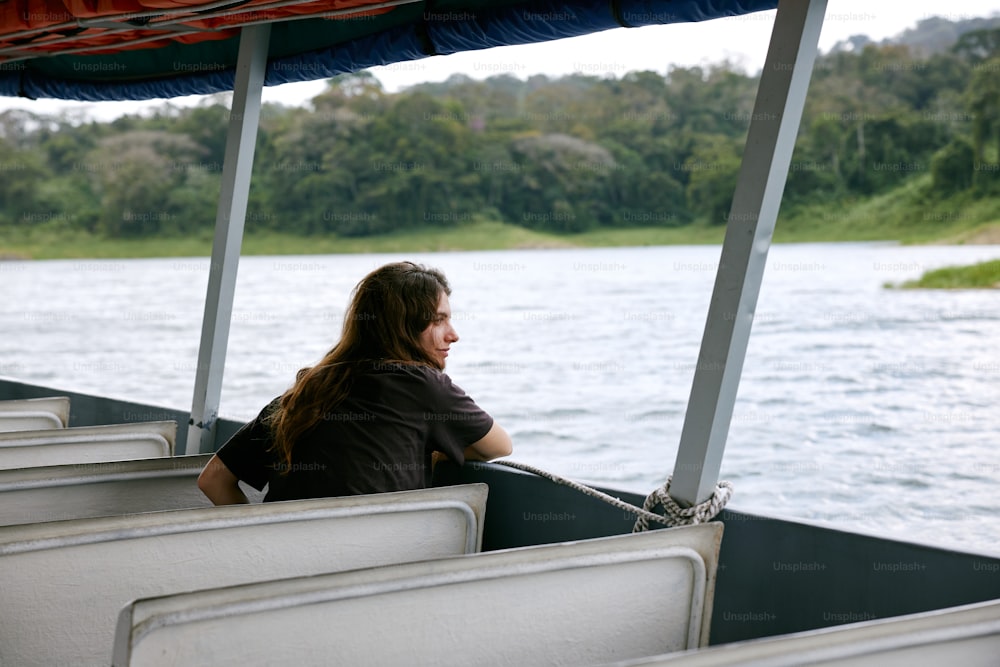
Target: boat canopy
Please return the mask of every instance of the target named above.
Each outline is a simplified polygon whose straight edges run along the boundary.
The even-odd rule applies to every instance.
[[[777,9],[730,213],[674,469],[676,474],[662,488],[662,498],[671,497],[683,508],[710,502],[719,488],[717,481],[764,269],[816,53],[827,0],[549,0],[528,3],[499,0],[421,2],[410,0],[235,0],[0,0],[0,94],[96,101],[151,98],[233,91],[197,370],[184,454],[207,453],[218,448],[216,425],[263,86],[335,76],[373,66],[479,49],[554,40],[614,28],[699,21]]]
[[[606,0],[519,2],[500,0],[461,1],[361,0],[5,0],[0,3],[0,95],[89,101],[136,100],[233,91],[241,27],[266,23],[271,25],[264,85],[328,78],[374,66],[491,47],[541,42],[617,28],[699,21],[775,9],[778,0]]]

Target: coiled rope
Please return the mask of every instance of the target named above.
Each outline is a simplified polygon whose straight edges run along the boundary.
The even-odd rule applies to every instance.
[[[644,514],[639,514],[632,532],[642,532],[648,529],[648,521],[647,514],[651,514],[650,510],[658,504],[662,504],[667,525],[676,526],[693,525],[708,522],[713,518],[725,507],[732,495],[734,489],[731,483],[727,481],[719,481],[712,495],[703,502],[688,508],[681,507],[669,494],[669,490],[672,479],[672,474],[662,486],[647,495],[643,505]]]
[[[522,463],[504,460],[496,460],[491,463],[502,465],[540,476],[558,484],[566,486],[637,516],[632,533],[648,531],[650,521],[673,527],[698,524],[708,522],[723,509],[733,494],[733,485],[727,481],[719,481],[712,495],[703,502],[688,508],[681,507],[668,493],[673,476],[668,476],[666,482],[659,488],[647,495],[642,508],[588,486],[562,477],[553,473]],[[664,515],[657,514],[651,511],[658,504],[663,505]]]

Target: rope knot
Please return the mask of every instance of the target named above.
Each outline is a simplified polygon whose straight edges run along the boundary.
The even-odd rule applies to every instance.
[[[688,508],[681,507],[671,496],[669,491],[672,480],[671,474],[664,484],[647,495],[643,505],[644,514],[638,514],[632,533],[648,531],[649,521],[648,515],[658,503],[663,506],[664,516],[660,522],[670,526],[680,526],[693,525],[708,522],[718,514],[725,506],[733,494],[733,485],[727,481],[719,481],[712,495],[703,502]]]
[[[669,476],[663,486],[647,495],[643,509],[590,487],[529,465],[507,460],[497,460],[492,463],[505,466],[540,476],[558,484],[567,486],[637,516],[632,533],[647,531],[650,520],[671,527],[675,527],[708,522],[722,510],[732,495],[733,487],[729,481],[719,481],[711,498],[690,508],[682,508],[668,495],[672,476]],[[665,515],[662,516],[651,511],[658,503],[663,506]]]

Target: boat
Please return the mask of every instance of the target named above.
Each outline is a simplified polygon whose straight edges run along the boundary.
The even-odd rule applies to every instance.
[[[141,99],[234,90],[234,96],[191,409],[167,408],[0,377],[0,400],[68,396],[72,406],[70,427],[85,427],[151,419],[177,421],[176,455],[204,455],[217,449],[242,424],[219,416],[218,409],[262,86],[297,80],[315,79],[430,55],[561,38],[617,27],[705,20],[777,9],[767,60],[761,78],[693,382],[669,495],[680,507],[698,506],[714,496],[764,268],[826,8],[826,0],[699,0],[606,3],[553,0],[542,3],[485,2],[436,4],[410,1],[256,0],[239,4],[191,2],[64,3],[19,0],[0,6],[0,94],[90,100]],[[710,618],[703,646],[670,656],[643,656],[650,663],[689,660],[691,664],[797,664],[838,657],[834,647],[866,642],[875,649],[852,664],[879,664],[879,652],[898,647],[912,655],[950,656],[954,642],[975,633],[989,641],[1000,633],[992,611],[1000,599],[1000,556],[918,544],[726,507],[713,520],[725,526],[708,613]],[[494,463],[441,467],[435,480],[442,485],[488,484],[489,493],[481,545],[483,552],[546,548],[631,534],[637,514],[538,475]],[[996,664],[990,644],[976,644],[967,652],[980,664]],[[647,498],[615,489],[598,490],[639,507]],[[561,521],[523,521],[523,516],[561,516]]]

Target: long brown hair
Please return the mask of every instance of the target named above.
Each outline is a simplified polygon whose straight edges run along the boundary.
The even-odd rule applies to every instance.
[[[441,370],[441,364],[423,350],[418,338],[435,317],[441,294],[451,295],[451,288],[442,272],[410,262],[400,262],[385,265],[369,273],[353,290],[350,304],[345,314],[341,339],[316,366],[300,369],[294,384],[282,396],[278,405],[268,418],[273,440],[272,449],[283,463],[282,474],[291,470],[292,450],[298,438],[318,423],[348,395],[359,368],[373,361],[425,364]]]

